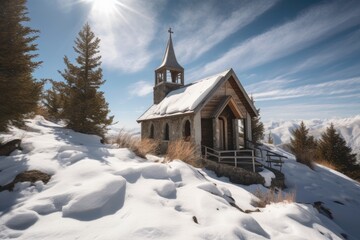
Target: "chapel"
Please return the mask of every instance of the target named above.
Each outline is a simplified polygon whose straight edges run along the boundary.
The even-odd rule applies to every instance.
[[[141,115],[137,120],[141,125],[141,137],[159,140],[162,152],[166,152],[169,142],[177,140],[181,140],[188,141],[196,145],[200,153],[203,146],[219,150],[235,150],[246,148],[248,143],[252,141],[251,124],[251,118],[259,116],[256,108],[241,84],[233,69],[229,69],[213,75],[191,82],[185,82],[184,68],[178,62],[175,54],[172,37],[173,32],[170,27],[169,32],[169,37],[162,62],[159,67],[155,69],[153,95],[153,103],[148,110]]]

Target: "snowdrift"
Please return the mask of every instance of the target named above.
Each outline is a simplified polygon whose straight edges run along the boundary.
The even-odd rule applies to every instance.
[[[217,178],[213,172],[192,167],[179,160],[168,163],[163,163],[140,158],[127,149],[118,149],[110,145],[101,145],[99,137],[77,133],[50,122],[39,116],[27,122],[27,130],[12,129],[10,134],[0,134],[1,138],[6,141],[15,137],[22,138],[23,151],[17,150],[7,157],[0,157],[0,185],[5,185],[12,181],[16,175],[26,170],[38,170],[51,175],[51,179],[46,185],[39,181],[34,184],[27,182],[17,183],[13,192],[6,191],[0,192],[0,239],[182,239],[343,239],[345,235],[349,239],[360,239],[360,231],[358,225],[360,218],[360,185],[337,172],[319,166],[313,171],[290,158],[284,165],[284,172],[286,176],[287,191],[296,191],[296,203],[278,203],[269,205],[258,212],[244,213],[238,209],[256,211],[252,203],[257,198],[252,194],[256,189],[267,190],[261,185],[244,186],[232,184],[225,178]],[[333,212],[333,221],[320,213],[311,204],[316,201],[320,201]]]

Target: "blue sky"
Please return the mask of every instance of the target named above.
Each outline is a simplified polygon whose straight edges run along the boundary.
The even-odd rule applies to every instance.
[[[185,84],[227,69],[233,68],[249,95],[254,96],[256,107],[261,109],[262,121],[279,120],[345,117],[360,114],[360,1],[253,1],[229,0],[225,1],[207,0],[184,0],[180,1],[152,0],[28,0],[30,26],[41,31],[38,42],[40,58],[45,63],[35,71],[35,78],[51,78],[59,81],[63,80],[57,71],[64,69],[63,56],[67,55],[73,62],[75,58],[73,47],[75,38],[85,23],[89,22],[93,30],[101,40],[102,66],[106,82],[102,88],[111,111],[119,125],[129,128],[138,128],[136,120],[152,103],[152,89],[154,82],[154,69],[160,65],[168,38],[168,28],[172,26],[174,46],[178,61],[185,69]]]

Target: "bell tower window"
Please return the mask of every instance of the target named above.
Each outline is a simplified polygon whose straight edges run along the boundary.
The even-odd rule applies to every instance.
[[[155,75],[154,98],[154,104],[160,103],[166,96],[170,92],[176,89],[180,88],[184,86],[184,68],[178,63],[176,58],[175,53],[173,46],[172,37],[173,32],[170,27],[169,31],[169,38],[163,59],[161,64],[155,71]]]

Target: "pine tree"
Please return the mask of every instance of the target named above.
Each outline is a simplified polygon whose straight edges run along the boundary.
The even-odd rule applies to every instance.
[[[258,117],[254,117],[251,119],[252,133],[252,141],[256,143],[259,143],[264,137],[264,126],[262,122],[260,120],[260,115]],[[257,109],[258,114],[260,114],[260,110],[261,109]]]
[[[267,143],[272,144],[274,144],[274,139],[273,139],[271,131],[270,131],[268,135]]]
[[[318,153],[320,158],[331,163],[332,164],[338,167],[340,171],[352,170],[356,162],[356,155],[351,153],[351,148],[346,146],[346,142],[336,131],[332,122],[330,126],[326,129],[325,133],[322,134],[318,144]]]
[[[85,24],[75,41],[75,45],[74,49],[77,54],[76,64],[71,63],[66,55],[64,58],[66,69],[62,72],[58,71],[62,75],[66,82],[65,86],[63,116],[68,122],[68,127],[76,131],[84,133],[103,135],[106,130],[106,127],[111,124],[114,116],[108,117],[109,112],[108,105],[105,100],[103,91],[99,91],[100,86],[104,83],[102,72],[99,51],[99,45],[100,41],[91,30],[89,24]]]
[[[27,13],[26,0],[1,0],[0,3],[0,104],[0,131],[6,131],[9,124],[23,125],[24,115],[35,110],[39,100],[42,88],[42,82],[37,82],[32,76],[33,71],[42,63],[34,60],[38,55],[33,52],[37,50],[37,45],[33,42],[38,38],[37,31],[23,24],[30,21]]]
[[[314,159],[315,151],[315,145],[316,145],[315,141],[313,137],[309,135],[309,130],[305,125],[303,121],[302,121],[300,125],[297,129],[291,131],[292,138],[291,136],[290,141],[290,149],[295,156],[297,161],[307,165],[312,168],[312,164]]]
[[[51,79],[46,79],[46,81],[50,82],[52,86],[50,86],[52,87],[44,92],[42,102],[44,106],[46,109],[47,115],[51,121],[57,121],[61,119],[62,117],[64,107],[65,95],[66,87],[64,82],[57,82]]]

